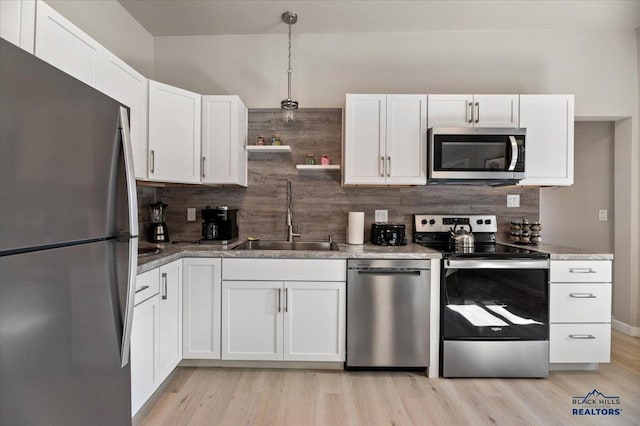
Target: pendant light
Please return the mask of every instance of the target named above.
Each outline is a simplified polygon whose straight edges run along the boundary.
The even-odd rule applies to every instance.
[[[281,107],[283,114],[283,122],[287,124],[295,122],[295,112],[298,108],[298,101],[291,99],[291,78],[292,74],[291,61],[291,26],[297,22],[298,18],[296,13],[288,11],[282,14],[282,19],[288,26],[288,67],[287,71],[288,79],[288,94],[287,98],[281,101]]]

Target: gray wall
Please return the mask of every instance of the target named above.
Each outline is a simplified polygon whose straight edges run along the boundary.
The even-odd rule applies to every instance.
[[[340,163],[342,113],[341,109],[302,109],[298,120],[293,126],[282,126],[280,110],[249,110],[249,142],[254,143],[258,135],[280,135],[284,143],[292,146],[292,154],[264,154],[250,153],[249,158],[249,188],[217,187],[174,187],[156,188],[157,199],[169,204],[167,222],[173,240],[191,240],[200,238],[201,217],[200,210],[207,205],[215,206],[224,204],[240,209],[239,222],[241,237],[256,236],[265,239],[284,239],[286,235],[286,180],[291,179],[293,183],[294,213],[295,224],[301,225],[302,238],[306,240],[326,239],[331,233],[336,241],[344,242],[348,211],[365,211],[365,230],[369,229],[374,217],[374,209],[389,209],[389,222],[406,224],[411,233],[411,215],[415,213],[462,213],[497,214],[502,236],[507,236],[510,220],[525,218],[539,219],[539,189],[520,187],[497,188],[462,186],[439,186],[360,188],[343,188],[340,184],[340,172],[305,172],[296,170],[294,165],[303,163],[307,153],[314,153],[317,158],[327,153],[335,163]],[[506,194],[521,194],[521,208],[506,208]],[[198,222],[186,222],[186,207],[198,208]],[[141,213],[148,210],[146,205],[141,205]]]
[[[614,127],[612,122],[575,122],[575,156],[574,185],[569,187],[542,188],[540,198],[541,221],[544,225],[545,242],[572,247],[577,247],[604,253],[614,253]],[[608,222],[600,222],[597,215],[600,209],[608,210]]]

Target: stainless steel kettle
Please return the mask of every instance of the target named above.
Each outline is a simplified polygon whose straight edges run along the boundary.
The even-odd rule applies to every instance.
[[[459,224],[455,224],[453,229],[450,229],[450,234],[452,242],[454,242],[455,246],[461,248],[474,248],[474,237],[472,232],[472,228],[470,224]],[[465,225],[469,227],[469,231],[462,228]],[[457,230],[458,225],[462,226]]]

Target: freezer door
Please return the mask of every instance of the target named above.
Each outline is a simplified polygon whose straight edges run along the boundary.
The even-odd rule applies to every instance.
[[[130,425],[130,366],[122,368],[121,351],[123,335],[123,302],[126,298],[127,265],[131,243],[111,240],[88,244],[0,257],[0,391],[0,424],[12,425],[41,424],[64,425]]]
[[[131,232],[128,220],[124,221],[118,209],[137,209],[136,205],[118,205],[119,193],[127,190],[119,176],[123,161],[120,104],[112,99],[5,41],[0,40],[0,129],[0,246],[0,252],[69,242],[103,238],[117,235],[119,231]]]

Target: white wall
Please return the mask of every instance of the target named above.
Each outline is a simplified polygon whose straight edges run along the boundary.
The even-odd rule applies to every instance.
[[[599,253],[614,253],[614,126],[612,122],[576,122],[575,127],[575,156],[574,185],[569,187],[543,188],[540,194],[540,220],[543,226],[543,238],[546,243],[582,248]],[[598,216],[598,209],[608,209],[609,221],[600,223]]]
[[[132,17],[120,3],[115,0],[44,0],[52,7],[117,56],[148,78],[153,78],[154,62],[153,36]]]
[[[305,34],[296,36],[294,28],[293,55],[293,94],[302,107],[342,107],[345,93],[571,93],[576,95],[576,115],[598,115],[631,116],[638,101],[635,89],[637,85],[636,38],[634,31],[505,31],[335,34]],[[286,35],[239,35],[233,36],[155,37],[155,79],[206,94],[239,94],[250,108],[277,107],[286,94],[286,72],[287,42]]]

